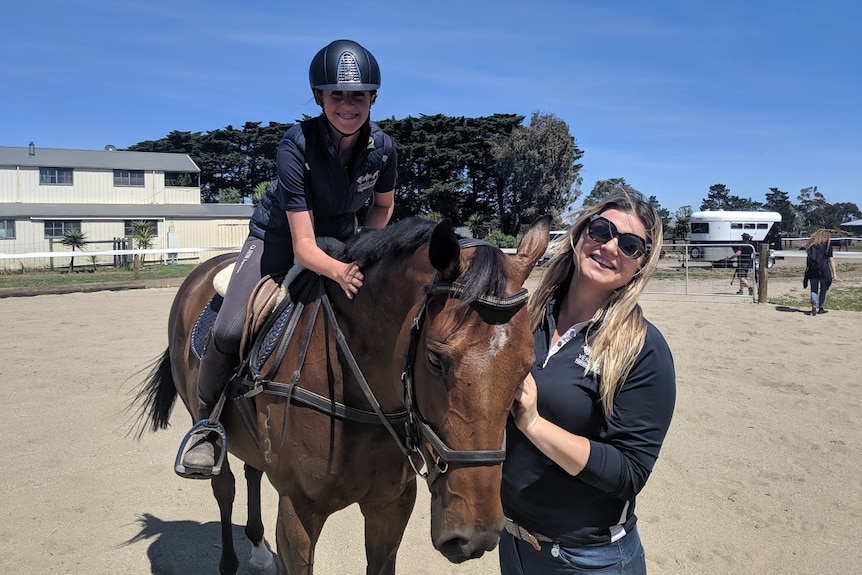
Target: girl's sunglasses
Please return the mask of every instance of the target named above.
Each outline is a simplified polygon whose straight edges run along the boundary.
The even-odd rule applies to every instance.
[[[594,241],[600,244],[604,244],[610,241],[614,238],[618,238],[618,242],[619,250],[627,257],[631,259],[636,259],[649,252],[651,248],[651,244],[641,237],[635,234],[629,233],[619,233],[615,225],[610,221],[604,217],[594,213],[589,219],[587,230],[588,235]]]

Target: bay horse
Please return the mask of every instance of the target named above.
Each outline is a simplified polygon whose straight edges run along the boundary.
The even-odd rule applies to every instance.
[[[459,239],[448,220],[435,225],[418,219],[401,220],[380,230],[363,231],[344,244],[345,260],[361,262],[365,283],[353,300],[348,300],[335,282],[320,281],[325,314],[312,313],[321,306],[306,305],[279,364],[268,358],[269,377],[254,382],[253,392],[226,402],[221,418],[227,432],[228,452],[243,461],[249,489],[247,536],[253,542],[252,569],[272,569],[272,554],[266,546],[260,514],[260,480],[264,472],[279,496],[275,539],[282,574],[312,575],[316,542],[329,515],[357,502],[365,521],[367,574],[394,574],[396,555],[415,502],[417,473],[425,477],[431,496],[431,536],[434,547],[455,564],[494,550],[505,521],[499,496],[505,424],[516,391],[534,360],[532,334],[527,315],[524,283],[548,244],[550,219],[544,216],[532,224],[512,256],[486,243]],[[205,261],[188,276],[176,294],[169,316],[168,345],[135,398],[140,418],[139,432],[166,428],[177,394],[193,417],[197,394],[198,359],[190,347],[190,329],[214,294],[213,277],[235,258],[234,254]],[[210,480],[220,509],[222,532],[221,573],[235,573],[238,567],[230,525],[236,484],[227,457],[220,473]],[[245,401],[252,416],[243,416],[240,401]],[[317,396],[317,406],[299,400]]]

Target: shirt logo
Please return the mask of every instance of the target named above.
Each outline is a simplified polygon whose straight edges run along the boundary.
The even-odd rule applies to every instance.
[[[578,365],[586,369],[590,357],[591,351],[591,346],[585,344],[582,348],[574,362]],[[601,370],[600,366],[596,366],[595,371],[596,376],[601,374]]]
[[[362,193],[366,192],[371,189],[373,189],[376,184],[379,177],[379,170],[362,176],[357,179],[356,184],[357,186],[356,193]]]

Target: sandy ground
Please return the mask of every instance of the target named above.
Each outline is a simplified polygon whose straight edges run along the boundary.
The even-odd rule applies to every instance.
[[[678,377],[678,400],[674,421],[658,464],[637,505],[650,572],[665,574],[790,574],[862,572],[862,413],[862,314],[836,311],[813,318],[798,309],[755,304],[747,298],[715,298],[652,294],[644,297],[645,314],[663,331],[674,353]],[[201,574],[218,572],[218,510],[207,483],[180,479],[171,470],[175,450],[191,419],[183,410],[175,410],[170,430],[146,434],[140,442],[126,435],[131,426],[125,410],[148,362],[163,351],[168,311],[176,288],[160,288],[0,299],[3,334],[0,344],[0,510],[0,574],[62,573],[95,575],[120,573]],[[496,574],[496,553],[461,565],[451,565],[430,545],[427,489],[420,485],[420,496],[399,555],[398,574]],[[318,549],[317,574],[364,574],[361,519],[356,508],[350,508],[330,519]],[[234,524],[243,573],[251,548],[243,536],[245,487],[240,480]],[[274,529],[276,497],[268,485],[264,493],[265,524],[270,535]]]

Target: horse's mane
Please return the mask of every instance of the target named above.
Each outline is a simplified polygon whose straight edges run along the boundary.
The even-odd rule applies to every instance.
[[[365,231],[349,239],[345,245],[347,261],[358,261],[364,266],[369,266],[385,258],[413,253],[417,249],[430,240],[430,236],[436,224],[419,218],[408,218],[394,223],[379,230]],[[497,247],[482,244],[476,247],[468,269],[463,270],[459,282],[464,287],[459,299],[463,305],[468,305],[484,295],[504,297],[508,279],[503,261],[503,254]]]
[[[358,261],[364,266],[369,266],[385,258],[413,253],[418,248],[429,241],[431,233],[435,227],[435,223],[417,218],[407,218],[396,222],[378,230],[368,230],[352,237],[345,243],[347,261]]]

